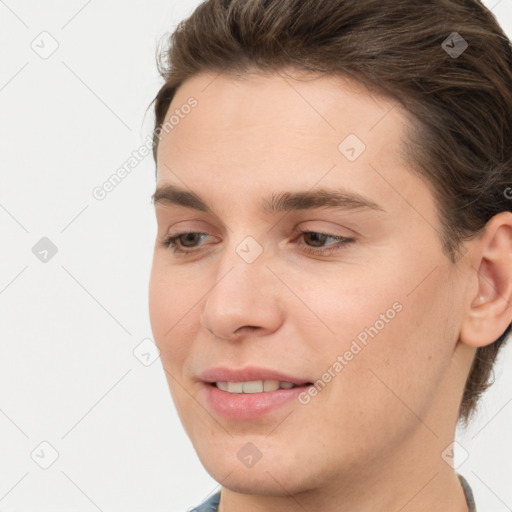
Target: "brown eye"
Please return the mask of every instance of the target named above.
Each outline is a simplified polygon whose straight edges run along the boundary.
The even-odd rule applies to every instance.
[[[306,243],[303,250],[308,253],[323,255],[329,254],[343,249],[343,247],[355,241],[355,238],[348,238],[343,236],[333,235],[325,233],[310,231],[300,231],[300,237],[302,237]],[[334,240],[338,243],[330,244],[325,247],[321,245],[328,239]],[[309,245],[310,242],[314,245]]]
[[[175,253],[181,253],[185,254],[193,251],[196,242],[203,236],[208,236],[208,234],[200,232],[186,232],[181,234],[172,235],[168,237],[162,242],[164,246],[169,248]],[[188,250],[187,248],[193,248]]]

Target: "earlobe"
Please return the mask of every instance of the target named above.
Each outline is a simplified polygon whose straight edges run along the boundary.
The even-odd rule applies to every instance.
[[[497,340],[505,331],[512,320],[512,212],[502,212],[494,217],[488,222],[482,235],[475,243],[473,268],[477,286],[476,294],[473,290],[461,330],[460,339],[463,343],[473,347],[482,347],[490,344]]]

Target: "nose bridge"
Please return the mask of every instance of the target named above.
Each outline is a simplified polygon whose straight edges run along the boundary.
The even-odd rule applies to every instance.
[[[277,281],[267,267],[268,258],[262,244],[255,237],[248,235],[241,239],[236,240],[232,233],[232,240],[226,244],[221,254],[217,256],[218,260],[215,276],[215,281],[207,294],[201,315],[203,325],[216,335],[228,340],[238,328],[245,326],[270,328],[277,318],[278,310],[270,280]]]
[[[230,269],[240,275],[241,279],[251,279],[256,274],[260,275],[270,271],[264,266],[268,262],[269,248],[268,238],[272,235],[268,231],[268,227],[255,220],[255,214],[251,212],[246,211],[236,219],[231,222],[223,242],[224,248],[219,256],[218,279]]]
[[[270,273],[266,266],[267,260],[263,245],[249,234],[240,241],[240,237],[227,243],[223,251],[219,256],[216,278],[216,283],[209,294],[209,301],[212,302],[213,298],[217,296],[226,304],[231,303],[232,299],[234,304],[239,303],[243,309],[250,303],[257,301],[258,284],[262,284],[265,280],[265,273]]]

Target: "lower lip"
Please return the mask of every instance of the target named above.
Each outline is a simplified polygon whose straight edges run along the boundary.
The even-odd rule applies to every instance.
[[[280,389],[273,391],[254,393],[230,393],[219,389],[217,386],[205,383],[206,399],[211,408],[218,414],[225,417],[233,419],[254,419],[268,414],[283,406],[287,403],[295,399],[309,388],[309,385],[298,386],[290,389]]]

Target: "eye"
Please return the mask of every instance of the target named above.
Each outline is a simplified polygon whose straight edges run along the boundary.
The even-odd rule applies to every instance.
[[[355,241],[355,239],[347,237],[314,231],[299,230],[299,236],[305,240],[309,240],[314,244],[313,246],[305,245],[303,247],[304,252],[313,254],[322,255],[330,254],[342,250],[347,245]],[[335,240],[337,243],[322,247],[318,247],[318,244],[323,244],[327,239]]]
[[[194,232],[190,231],[186,232],[169,236],[164,239],[162,243],[164,246],[169,248],[175,253],[188,254],[186,253],[194,252],[194,242],[198,240],[199,236],[209,236],[208,234],[200,232]],[[191,247],[191,250],[186,248]],[[181,248],[185,246],[185,249]]]
[[[341,250],[347,245],[355,241],[355,239],[347,237],[314,231],[298,230],[299,237],[314,245],[300,244],[303,251],[310,254],[321,255],[330,254]],[[189,231],[168,236],[162,241],[162,245],[171,249],[174,254],[187,254],[193,252],[197,252],[196,245],[202,238],[210,236],[206,233]],[[326,246],[321,246],[330,239],[335,240],[335,244],[330,244]]]

